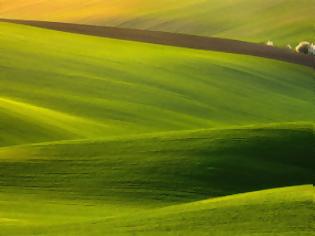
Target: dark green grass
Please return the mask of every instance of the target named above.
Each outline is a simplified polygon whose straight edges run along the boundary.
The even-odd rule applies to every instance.
[[[311,186],[297,187],[231,196],[219,198],[215,197],[275,187],[314,183],[315,153],[314,146],[315,140],[313,124],[297,124],[258,126],[218,130],[205,130],[165,133],[112,139],[67,141],[0,148],[0,222],[0,231],[10,235],[57,235],[243,235],[312,235],[313,229],[314,201],[314,191]]]
[[[268,188],[311,183],[315,182],[314,167],[315,169],[314,131],[311,125],[296,125],[276,126],[266,127],[257,127],[227,130],[197,131],[141,137],[100,141],[77,141],[61,143],[52,143],[4,148],[0,149],[0,182],[3,189],[24,191],[42,190],[46,194],[60,195],[75,198],[89,198],[110,201],[140,202],[160,203],[183,202]]]

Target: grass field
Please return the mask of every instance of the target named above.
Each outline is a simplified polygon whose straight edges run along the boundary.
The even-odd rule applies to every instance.
[[[1,148],[0,153],[1,167],[0,176],[4,176],[3,184],[20,189],[31,187],[64,194],[95,198],[123,198],[127,201],[143,201],[164,200],[169,202],[198,200],[212,196],[220,196],[281,186],[302,184],[315,181],[315,161],[313,157],[315,153],[313,145],[315,141],[313,125],[309,124],[300,124],[276,125],[228,129],[172,132],[168,133],[101,140],[90,140],[55,142]]]
[[[163,233],[195,235],[203,232],[206,236],[216,232],[220,235],[229,235],[233,232],[243,234],[253,232],[258,233],[271,232],[283,235],[292,235],[306,231],[312,232],[314,207],[313,197],[314,191],[312,186],[253,193],[213,199],[215,197],[268,188],[291,185],[297,185],[315,181],[314,140],[314,130],[312,125],[304,124],[289,124],[226,130],[213,130],[187,131],[103,140],[90,140],[55,142],[0,148],[1,214],[4,222],[0,227],[0,231],[12,235],[22,232],[26,234],[77,235],[129,234],[158,235]],[[213,200],[203,201],[209,198]]]
[[[0,24],[0,235],[221,235],[314,235],[314,216],[315,148],[314,124],[315,116],[315,71],[310,68],[261,58],[132,42],[72,34],[7,23]]]
[[[74,0],[52,1],[46,0],[42,1],[30,0],[26,2],[19,0],[3,0],[0,12],[0,17],[11,18],[44,20],[93,24],[118,26],[186,33],[210,36],[217,36],[256,42],[265,42],[272,39],[277,45],[284,46],[288,44],[296,45],[297,42],[306,40],[310,41],[314,41],[315,33],[314,17],[315,5],[313,0],[304,0],[300,1],[292,0],[215,0],[185,0],[181,1],[169,0],[150,1],[140,0],[106,1],[96,0],[87,2]]]
[[[263,123],[304,121],[311,122],[315,120],[314,79],[315,71],[309,68],[252,57],[177,48],[83,36],[40,29],[32,27],[1,23],[1,70],[0,91],[1,123],[3,131],[0,135],[0,146],[4,145],[65,139],[90,138],[127,134],[206,128],[212,128]]]
[[[51,201],[30,196],[19,195],[19,196],[0,194],[0,205],[5,218],[1,218],[0,230],[3,235],[124,235],[287,235],[298,235],[309,236],[314,235],[314,187],[309,185],[294,187],[282,188],[236,195],[193,202],[194,203],[179,204],[163,207],[154,207],[150,210],[146,209],[137,210],[125,204],[117,206],[97,203],[60,200]],[[119,215],[113,211],[120,211]]]

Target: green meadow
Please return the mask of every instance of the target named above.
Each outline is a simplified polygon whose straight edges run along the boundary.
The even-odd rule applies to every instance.
[[[314,219],[315,145],[314,125],[315,115],[315,71],[311,68],[262,58],[109,39],[66,33],[7,23],[0,24],[0,235],[227,235],[314,235],[315,229]]]
[[[314,127],[308,124],[275,125],[248,128],[170,132],[172,133],[143,135],[134,137],[54,142],[6,147],[0,149],[0,182],[1,186],[0,199],[0,230],[5,235],[235,235],[314,235],[314,189],[312,185],[303,184],[315,182],[314,166]],[[296,187],[278,188],[287,185],[301,185]]]
[[[0,92],[1,122],[3,131],[0,135],[0,146],[66,139],[92,138],[117,135],[211,128],[279,122],[311,122],[315,120],[314,78],[315,73],[313,69],[285,63],[253,57],[185,49],[62,33],[25,26],[1,23],[1,80]]]

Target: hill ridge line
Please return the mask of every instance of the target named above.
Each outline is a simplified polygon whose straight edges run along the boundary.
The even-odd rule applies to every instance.
[[[116,142],[137,141],[151,139],[161,139],[165,138],[182,139],[181,135],[215,134],[216,136],[220,131],[235,132],[239,131],[262,130],[314,130],[313,128],[314,124],[310,122],[286,122],[282,123],[276,123],[256,124],[250,125],[232,126],[216,128],[188,129],[190,130],[178,130],[147,133],[129,135],[119,136],[98,137],[94,138],[88,138],[66,139],[38,142],[29,143],[13,145],[5,146],[0,146],[0,151],[16,148],[43,147],[54,145],[74,145],[95,143],[96,144],[107,142]],[[202,138],[191,138],[194,139],[208,139],[214,137],[208,137],[206,136]],[[314,188],[315,191],[315,185]]]
[[[314,57],[295,53],[287,49],[272,47],[266,45],[241,41],[237,40],[213,37],[209,37],[176,33],[157,31],[113,27],[78,24],[71,23],[55,22],[29,20],[7,19],[0,18],[0,22],[21,24],[60,31],[109,38],[156,44],[204,50],[216,51],[228,53],[247,55],[277,60],[305,66],[315,68],[315,59]]]

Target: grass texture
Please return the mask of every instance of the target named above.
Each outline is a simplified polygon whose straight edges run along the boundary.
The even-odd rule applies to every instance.
[[[314,96],[315,72],[310,68],[261,58],[124,41],[72,34],[0,22],[0,235],[185,235],[314,235],[314,189],[312,185],[315,181],[315,138],[314,134],[315,104]]]
[[[186,130],[279,122],[311,122],[315,120],[314,78],[315,72],[310,68],[253,57],[178,48],[84,36],[58,32],[13,24],[1,23],[0,46],[2,54],[0,60],[1,71],[0,92],[1,121],[0,146],[66,139],[91,138],[178,130]]]

